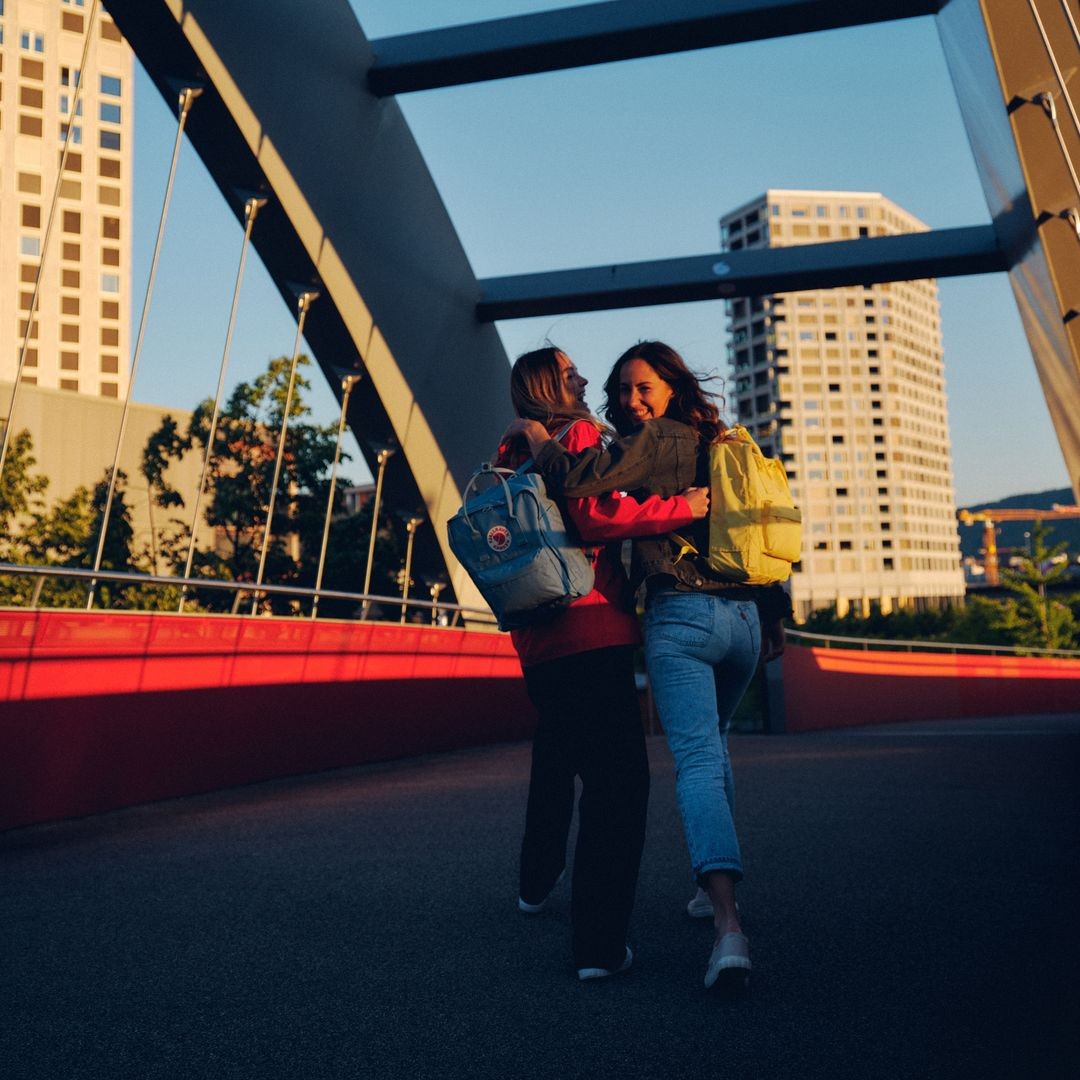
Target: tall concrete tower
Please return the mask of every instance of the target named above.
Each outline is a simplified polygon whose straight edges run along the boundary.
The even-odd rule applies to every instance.
[[[796,617],[803,620],[812,610],[836,605],[838,612],[937,607],[964,597],[964,581],[961,569],[936,282],[927,280],[787,293],[728,302],[732,378],[727,409],[752,431],[767,454],[783,458],[804,516],[804,555],[791,581]],[[806,244],[927,230],[923,223],[879,193],[772,190],[720,218],[724,250]]]
[[[43,266],[37,309],[32,324],[22,379],[30,385],[119,399],[126,395],[130,351],[133,98],[133,56],[110,17],[99,7],[89,42],[78,104],[74,102],[91,7],[87,0],[0,0],[0,380],[10,383],[15,378],[38,268]],[[47,217],[59,181],[59,197],[46,251]],[[70,124],[71,136],[63,178],[59,173],[62,147]]]

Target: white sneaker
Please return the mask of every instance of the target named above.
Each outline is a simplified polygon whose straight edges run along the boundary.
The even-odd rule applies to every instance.
[[[744,989],[748,986],[751,967],[748,939],[740,932],[731,932],[726,934],[714,945],[708,964],[704,980],[705,989],[710,989],[719,982],[728,989]]]
[[[565,877],[565,868],[554,883],[547,896],[537,903],[533,904],[527,902],[519,896],[518,901],[518,908],[522,913],[529,914],[539,914],[544,910],[550,897],[555,890],[561,884]]]
[[[628,944],[625,949],[625,955],[621,966],[615,969],[593,968],[580,968],[577,973],[579,980],[584,981],[592,979],[603,978],[619,974],[629,969],[632,964],[633,956],[631,948]]]
[[[693,918],[712,918],[714,914],[714,909],[711,900],[705,890],[700,887],[688,903],[686,909],[689,916]]]

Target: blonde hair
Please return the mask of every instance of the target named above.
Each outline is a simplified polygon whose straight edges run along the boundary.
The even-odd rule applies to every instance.
[[[569,392],[560,369],[558,357],[567,355],[553,345],[522,354],[515,360],[511,373],[510,393],[514,410],[519,417],[536,420],[552,431],[568,422],[579,419],[590,422],[599,430],[605,430],[604,425],[592,415],[586,406]]]

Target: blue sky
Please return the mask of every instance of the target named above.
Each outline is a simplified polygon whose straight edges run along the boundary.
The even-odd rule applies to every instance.
[[[932,20],[920,19],[406,95],[400,101],[478,277],[707,253],[718,249],[718,216],[770,187],[880,191],[935,228],[982,223],[989,218]],[[1069,482],[1006,276],[990,275],[939,282],[958,505],[992,501],[1018,492],[1068,486]],[[136,399],[186,409],[214,392],[243,232],[190,147],[184,147],[135,392]],[[589,401],[598,408],[601,384],[614,358],[636,339],[659,338],[670,342],[700,371],[726,372],[723,304],[708,302],[503,322],[498,328],[510,357],[550,339],[570,353],[593,385]],[[138,320],[175,129],[173,113],[141,73],[137,81],[134,316]],[[290,353],[296,324],[256,258],[249,259],[229,368],[231,383],[257,374],[271,356]],[[369,38],[571,5],[529,0],[351,0]],[[324,385],[311,398],[317,419],[336,423],[338,405]],[[1024,435],[1024,455],[1002,434],[1004,426]],[[357,457],[344,471],[357,480],[368,475]]]

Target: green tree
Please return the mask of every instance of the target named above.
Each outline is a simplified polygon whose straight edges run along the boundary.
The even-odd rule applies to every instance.
[[[165,510],[185,507],[183,497],[167,480],[166,473],[171,462],[180,459],[191,446],[190,437],[181,434],[177,421],[169,414],[165,414],[157,430],[150,435],[143,449],[140,464],[140,471],[147,485],[150,532],[149,549],[143,554],[152,574],[161,573],[159,554],[164,554],[171,562],[177,546],[184,543],[187,526],[177,518],[169,518],[169,530],[160,532],[153,513],[155,507]],[[161,546],[167,548],[166,552],[158,552]]]
[[[1018,569],[1003,569],[1001,575],[1003,585],[1015,596],[1009,622],[1015,630],[1017,644],[1033,648],[1066,649],[1073,647],[1077,632],[1077,622],[1070,606],[1049,596],[1047,588],[1064,580],[1068,572],[1068,560],[1060,558],[1066,553],[1068,545],[1064,542],[1049,546],[1050,529],[1044,522],[1036,521],[1031,532],[1031,551],[1021,558]]]
[[[25,552],[20,537],[27,520],[42,509],[44,495],[49,483],[47,478],[33,471],[37,462],[34,456],[32,436],[28,430],[22,430],[10,440],[0,483],[0,560],[14,562],[25,561]]]
[[[203,519],[226,539],[225,551],[198,551],[193,562],[192,575],[251,582],[257,575],[288,389],[291,356],[270,360],[267,370],[251,381],[238,384],[221,408],[208,464],[207,488],[203,498]],[[315,585],[338,428],[312,423],[304,395],[311,387],[303,372],[311,360],[300,355],[292,400],[263,580],[269,584]],[[205,400],[194,411],[186,434],[164,424],[153,434],[146,460],[153,467],[147,483],[162,491],[166,465],[193,450],[205,457],[213,415],[213,401]],[[344,591],[361,590],[366,540],[361,515],[333,521],[323,586]],[[233,605],[231,595],[206,591],[199,595],[204,605],[216,610]],[[343,489],[349,482],[339,477],[335,498],[335,514],[340,518]],[[182,572],[187,547],[178,560],[176,549],[169,558],[176,570]],[[271,606],[278,611],[295,610],[296,604],[275,600]],[[377,548],[376,570],[387,543],[383,540]]]

